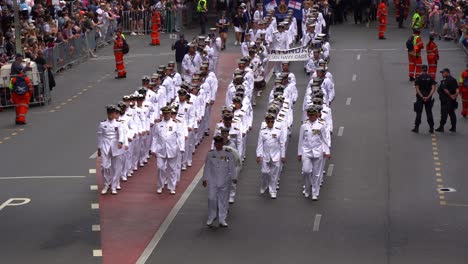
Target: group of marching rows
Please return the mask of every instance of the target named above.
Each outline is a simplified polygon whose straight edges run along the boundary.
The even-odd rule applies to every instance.
[[[183,82],[181,75],[174,70],[175,62],[169,62],[167,66],[163,65],[158,68],[157,72],[151,76],[142,76],[142,86],[133,94],[124,96],[122,101],[115,105],[107,105],[107,119],[100,122],[97,133],[98,139],[98,155],[101,159],[101,168],[104,179],[104,185],[101,193],[106,194],[110,190],[112,194],[116,194],[121,188],[121,181],[125,182],[140,168],[146,165],[152,153],[157,158],[157,193],[161,193],[166,185],[171,194],[175,194],[177,184],[180,179],[181,172],[192,166],[192,155],[204,136],[208,135],[211,109],[215,99],[218,87],[218,81],[216,75],[208,70],[209,62],[203,62],[198,71],[192,75],[190,83]]]

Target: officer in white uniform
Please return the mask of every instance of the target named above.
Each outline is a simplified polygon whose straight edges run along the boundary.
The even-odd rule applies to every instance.
[[[317,201],[318,199],[320,188],[320,179],[322,159],[325,157],[330,157],[330,150],[327,137],[328,132],[325,124],[318,121],[318,110],[314,107],[307,109],[307,111],[309,120],[302,124],[300,129],[298,149],[298,160],[302,162],[302,173],[305,179],[305,190],[304,194],[307,199],[312,193],[312,200]]]
[[[101,168],[104,179],[104,186],[101,192],[102,194],[106,194],[110,188],[113,195],[117,194],[117,187],[120,179],[119,178],[121,171],[118,171],[118,160],[124,151],[123,147],[126,142],[124,131],[122,123],[115,120],[115,114],[121,110],[116,106],[110,105],[106,107],[107,113],[107,119],[101,122],[100,122],[97,133],[98,139],[98,156],[101,157]]]
[[[206,224],[211,227],[217,217],[221,227],[228,227],[228,223],[226,221],[229,205],[228,201],[229,199],[229,194],[231,183],[237,183],[235,172],[234,159],[233,155],[227,151],[223,149],[223,139],[220,135],[214,137],[214,141],[215,149],[209,151],[206,157],[203,175],[203,186],[208,188],[208,209],[209,207],[208,218]]]
[[[274,125],[276,117],[272,114],[267,114],[265,117],[266,126],[260,130],[258,140],[256,152],[257,157],[256,161],[261,164],[261,173],[262,173],[260,185],[260,193],[263,194],[268,187],[271,199],[276,199],[277,195],[277,183],[280,170],[280,163],[285,161],[285,138],[281,129],[276,128]]]
[[[171,194],[175,194],[177,179],[177,174],[176,169],[178,168],[177,163],[178,159],[177,158],[185,149],[185,135],[179,130],[179,126],[171,119],[171,109],[168,107],[163,107],[161,110],[163,114],[163,118],[160,123],[156,123],[156,128],[153,137],[152,151],[157,159],[157,167],[159,172],[157,179],[157,193],[161,194],[165,183],[167,182],[167,187]]]
[[[182,63],[182,73],[183,79],[187,82],[191,82],[192,78],[192,76],[195,72],[200,66],[202,62],[202,59],[200,55],[195,51],[196,45],[197,44],[191,43],[189,45],[189,50],[187,54],[185,54]]]
[[[219,53],[221,52],[222,46],[222,41],[220,37],[216,35],[217,29],[218,28],[210,28],[210,32],[209,35],[211,42],[210,47],[211,45],[212,50],[211,51],[212,53],[210,57],[211,59],[209,63],[209,71],[216,73],[217,72],[217,68],[219,57]]]

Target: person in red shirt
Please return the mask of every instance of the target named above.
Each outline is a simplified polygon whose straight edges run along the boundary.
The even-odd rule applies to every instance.
[[[439,58],[439,53],[438,48],[435,42],[434,41],[434,35],[430,35],[429,41],[426,45],[426,49],[428,65],[428,72],[431,77],[435,80],[436,79],[437,65]]]
[[[385,0],[382,0],[378,7],[377,13],[377,17],[379,20],[379,31],[378,35],[379,39],[386,39],[385,37],[385,33],[387,25],[387,6]]]
[[[413,44],[413,50],[408,50],[409,70],[409,77],[410,81],[414,81],[416,76],[417,77],[420,75],[421,71],[422,60],[421,53],[422,49],[424,49],[424,45],[420,36],[420,30],[418,29],[414,29],[412,38]]]
[[[124,40],[122,35],[122,31],[118,28],[116,31],[116,38],[114,42],[114,54],[117,72],[117,77],[114,77],[117,79],[126,78],[126,72],[123,59],[124,55],[123,50],[124,44]]]
[[[461,113],[464,118],[466,118],[468,114],[468,65],[467,63],[466,68],[461,74],[459,79],[459,83],[460,93],[462,100],[462,108]]]

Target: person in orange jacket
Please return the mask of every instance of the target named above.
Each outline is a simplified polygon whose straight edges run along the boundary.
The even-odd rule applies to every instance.
[[[409,70],[409,79],[410,81],[414,81],[416,76],[417,77],[420,75],[421,71],[422,60],[421,53],[422,49],[424,49],[424,45],[420,36],[420,30],[418,29],[414,29],[413,32],[412,40],[413,48],[412,50],[408,50]]]
[[[379,31],[378,35],[379,39],[386,39],[385,37],[385,33],[387,25],[387,8],[386,1],[384,0],[382,0],[379,5],[378,8],[377,13],[377,17],[379,20]]]
[[[15,121],[17,125],[26,125],[26,115],[28,111],[29,105],[30,100],[33,87],[31,81],[27,75],[26,77],[25,70],[28,68],[24,68],[21,63],[23,58],[22,54],[17,54],[11,68],[11,78],[9,87],[12,93],[11,98],[12,103],[15,104],[16,116]]]
[[[160,45],[160,35],[159,30],[161,26],[161,21],[160,14],[158,9],[154,8],[152,13],[151,20],[151,41],[150,45]]]
[[[438,47],[434,41],[434,35],[430,35],[429,40],[430,41],[426,44],[426,48],[428,67],[428,72],[431,77],[435,80],[436,79],[437,65],[439,58],[439,54]]]
[[[461,113],[464,118],[466,118],[468,114],[468,65],[467,63],[466,68],[461,74],[459,80],[459,85],[460,93],[462,100],[462,108]]]
[[[122,35],[122,31],[118,28],[116,31],[116,38],[114,42],[114,49],[113,47],[117,72],[117,76],[115,78],[117,79],[126,78],[126,72],[123,59],[124,55],[123,50],[124,44],[124,40]]]

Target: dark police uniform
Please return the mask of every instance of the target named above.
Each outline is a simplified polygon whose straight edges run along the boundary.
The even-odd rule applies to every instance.
[[[449,76],[441,80],[438,90],[440,100],[441,104],[441,115],[440,126],[437,131],[443,132],[444,126],[447,120],[447,117],[450,116],[451,125],[452,125],[451,131],[455,132],[456,128],[457,119],[456,118],[455,110],[457,107],[457,103],[456,99],[454,100],[445,93],[444,91],[446,88],[451,95],[455,95],[458,88],[458,84],[455,78]]]
[[[420,91],[423,96],[422,98],[417,92],[416,97],[416,101],[414,104],[414,111],[416,112],[415,127],[412,132],[418,132],[419,125],[421,124],[421,120],[423,109],[424,107],[426,111],[427,121],[429,125],[431,134],[433,132],[434,122],[433,116],[432,109],[434,102],[432,96],[426,101],[423,100],[423,97],[426,97],[430,95],[433,86],[436,82],[426,71],[416,78],[415,82],[415,86],[418,86]]]

